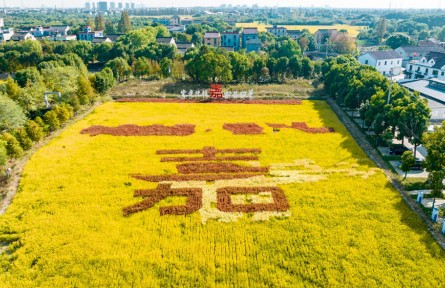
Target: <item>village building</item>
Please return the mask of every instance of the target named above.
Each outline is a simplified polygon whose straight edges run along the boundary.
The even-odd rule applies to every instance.
[[[400,75],[401,71],[402,63],[402,56],[394,50],[390,50],[386,51],[371,51],[363,54],[358,57],[358,59],[361,64],[368,65],[374,67],[382,74],[386,76],[395,76]]]

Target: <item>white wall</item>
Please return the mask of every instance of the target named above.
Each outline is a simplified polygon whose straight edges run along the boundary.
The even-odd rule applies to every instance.
[[[394,77],[401,73],[402,62],[402,58],[392,59],[381,60],[377,60],[367,53],[364,54],[358,57],[359,62],[362,64],[369,65],[374,67],[381,73],[386,76],[390,74],[391,70]]]

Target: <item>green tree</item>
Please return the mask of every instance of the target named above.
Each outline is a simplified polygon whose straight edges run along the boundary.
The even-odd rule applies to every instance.
[[[101,13],[98,13],[95,18],[94,20],[95,26],[95,30],[103,31],[105,28],[105,21]]]
[[[413,42],[411,38],[407,35],[402,33],[396,33],[392,35],[386,40],[386,44],[392,48],[393,49],[395,49],[402,46],[408,46],[412,44]]]
[[[161,70],[163,77],[168,77],[170,76],[172,72],[172,68],[173,62],[171,59],[167,58],[163,58],[160,63],[161,69]]]
[[[110,68],[113,72],[113,74],[118,81],[122,81],[128,77],[131,73],[131,67],[130,67],[125,59],[121,57],[119,57],[109,61],[106,63],[106,67]]]
[[[386,21],[385,17],[381,17],[377,25],[376,34],[379,44],[382,41],[386,33]]]
[[[42,77],[36,67],[31,67],[29,68],[23,69],[16,72],[14,78],[18,85],[22,87],[30,86],[35,84],[40,85],[44,82],[43,81]]]
[[[232,76],[235,81],[241,82],[245,82],[248,72],[250,68],[250,64],[249,59],[245,54],[241,54],[236,52],[229,52],[230,64],[231,62],[232,70]]]
[[[301,62],[301,66],[302,76],[306,78],[308,78],[312,77],[314,69],[312,62],[308,57],[303,57],[303,58]]]
[[[439,31],[437,36],[440,41],[445,41],[445,26],[443,26]]]
[[[49,111],[44,114],[44,119],[45,123],[48,127],[49,131],[54,131],[61,127],[60,126],[61,124],[58,118],[56,113],[53,111]]]
[[[401,163],[400,167],[403,172],[405,172],[404,179],[402,180],[405,180],[407,176],[407,174],[411,169],[411,167],[415,164],[416,160],[416,159],[412,151],[406,151],[402,154],[401,159]]]
[[[32,120],[28,120],[25,125],[25,129],[27,134],[32,141],[36,142],[43,138],[44,134],[44,131],[42,127],[34,121]],[[40,116],[39,119],[41,120]]]
[[[138,57],[134,63],[133,74],[136,76],[142,76],[149,75],[149,67],[148,60],[144,57],[140,57],[139,59]]]
[[[24,151],[29,150],[32,146],[32,141],[26,132],[27,131],[23,128],[19,128],[14,130],[14,135],[17,140]]]
[[[7,155],[12,158],[18,158],[22,156],[23,154],[23,150],[20,144],[16,138],[12,135],[9,133],[4,132],[2,136],[3,141],[7,142],[6,143],[6,147]]]
[[[0,94],[0,132],[10,130],[21,127],[25,124],[26,118],[21,107],[8,97],[4,95]]]
[[[101,72],[96,73],[93,77],[91,82],[92,82],[95,89],[98,93],[104,93],[106,92],[113,87],[115,83],[115,79],[113,73],[113,72],[109,67],[105,67]]]
[[[0,140],[0,167],[5,166],[7,163],[7,154],[6,145],[7,145],[5,141],[1,139]]]
[[[127,33],[131,31],[131,21],[127,11],[125,10],[121,13],[121,17],[120,20],[118,24],[118,29],[117,29],[119,33]]]
[[[104,32],[106,35],[111,34],[115,34],[117,32],[116,29],[116,28],[112,21],[107,19],[105,22],[105,27]]]
[[[95,94],[94,96],[94,91],[89,80],[89,79],[82,75],[79,75],[77,81],[77,90],[76,94],[80,103],[80,104],[84,105],[90,103],[93,98],[94,100]]]

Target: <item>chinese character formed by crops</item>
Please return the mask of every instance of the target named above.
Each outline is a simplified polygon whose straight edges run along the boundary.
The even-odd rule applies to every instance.
[[[143,201],[122,209],[125,216],[151,208],[160,201],[170,196],[186,196],[186,205],[177,206],[160,207],[160,214],[186,215],[200,210],[203,206],[203,201],[210,200],[210,197],[203,197],[210,189],[216,197],[211,197],[216,203],[216,209],[224,213],[241,212],[288,212],[289,206],[283,190],[268,183],[264,186],[237,186],[235,181],[250,179],[254,178],[261,179],[269,175],[270,167],[236,164],[243,161],[257,161],[261,149],[217,149],[213,147],[206,147],[198,150],[158,150],[157,155],[166,155],[160,158],[160,162],[176,162],[178,174],[166,175],[131,175],[137,179],[158,183],[156,189],[136,190],[134,196],[143,197]],[[250,203],[245,203],[244,199],[235,199],[240,197],[251,196]],[[177,156],[180,154],[189,156]],[[208,185],[211,181],[214,185]]]

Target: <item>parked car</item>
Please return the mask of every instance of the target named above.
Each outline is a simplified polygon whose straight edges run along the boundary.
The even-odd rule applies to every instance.
[[[405,151],[409,151],[412,150],[402,145],[394,145],[389,148],[389,155],[402,155]]]
[[[411,166],[411,170],[423,170],[422,163],[424,161],[422,161],[418,159],[417,158],[415,164]]]

